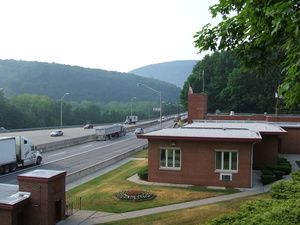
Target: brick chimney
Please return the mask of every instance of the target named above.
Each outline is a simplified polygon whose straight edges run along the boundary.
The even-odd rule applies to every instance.
[[[194,119],[195,120],[203,120],[206,118],[207,112],[207,94],[203,93],[198,94],[194,93],[190,94],[188,94],[188,123],[192,123]]]

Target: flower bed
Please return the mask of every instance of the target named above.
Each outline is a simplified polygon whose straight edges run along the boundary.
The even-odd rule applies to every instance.
[[[139,190],[124,190],[126,191],[121,191],[114,194],[114,197],[119,200],[126,201],[130,201],[137,202],[151,200],[156,197],[155,196],[153,193],[147,191]]]

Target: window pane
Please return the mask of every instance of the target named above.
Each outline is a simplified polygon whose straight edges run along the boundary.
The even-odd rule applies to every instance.
[[[180,156],[180,150],[175,150],[175,167],[178,167],[179,169],[181,161]]]
[[[166,167],[166,150],[161,150],[160,167],[161,166],[162,167]]]
[[[170,167],[173,167],[174,151],[173,150],[168,150],[168,162],[167,160],[168,165],[166,166]]]
[[[229,170],[229,158],[230,152],[223,152],[224,156],[224,160],[223,167],[224,170]]]
[[[220,169],[218,170],[222,169],[221,166],[222,156],[222,152],[216,152],[216,169]]]
[[[231,155],[231,170],[237,170],[237,152],[232,152]]]

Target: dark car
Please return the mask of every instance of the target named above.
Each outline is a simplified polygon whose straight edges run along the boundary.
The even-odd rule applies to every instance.
[[[135,133],[136,134],[143,134],[144,132],[145,131],[141,128],[136,128]]]
[[[84,127],[84,129],[93,129],[94,126],[91,124],[86,124]]]
[[[56,130],[52,132],[51,131],[50,136],[54,137],[52,136],[63,136],[63,132],[60,130]]]
[[[0,127],[0,133],[4,133],[9,131],[4,128],[4,127]]]

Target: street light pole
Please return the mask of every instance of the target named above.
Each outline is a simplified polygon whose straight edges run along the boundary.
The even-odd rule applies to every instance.
[[[137,98],[135,97],[134,96],[131,100],[131,117],[132,115],[132,100]]]
[[[62,102],[64,97],[70,93],[66,93],[62,96],[61,101],[61,129],[62,127]]]
[[[139,83],[137,83],[137,86],[143,86],[157,93],[158,95],[159,93],[160,99],[160,126],[162,130],[162,96],[161,92],[154,89],[146,85]]]

